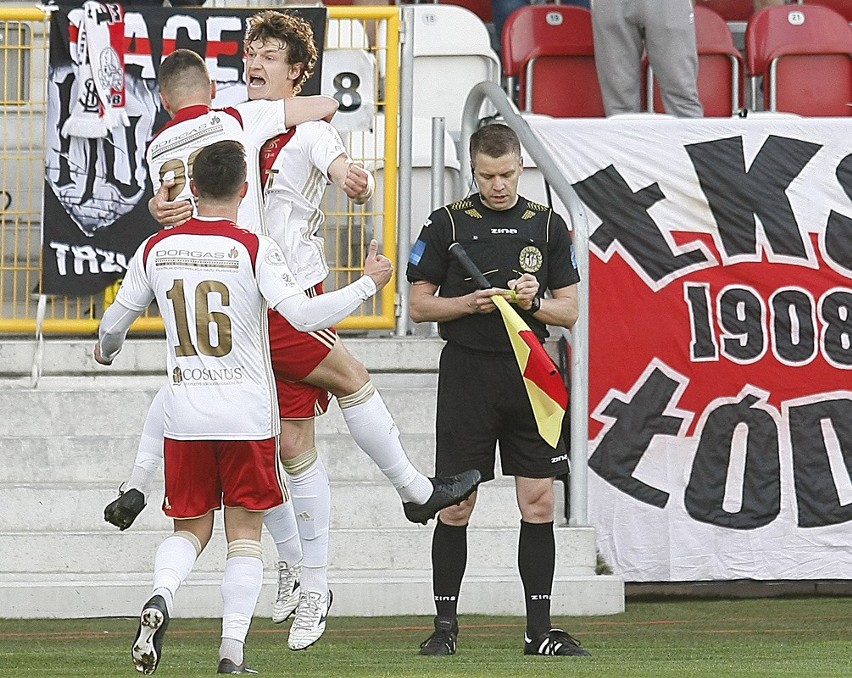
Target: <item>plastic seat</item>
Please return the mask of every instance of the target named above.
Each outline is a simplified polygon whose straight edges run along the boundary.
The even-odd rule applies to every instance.
[[[826,7],[805,4],[773,7],[766,8],[755,14],[749,22],[746,32],[746,58],[753,100],[756,94],[756,77],[764,77],[764,94],[767,110],[790,112],[806,116],[852,116],[852,28],[843,16]]]
[[[604,117],[605,113],[595,65],[591,11],[581,7],[557,5],[531,5],[516,9],[507,20],[501,37],[503,66],[511,93],[516,79],[520,86],[519,106],[523,111],[559,117]]]
[[[696,0],[696,7],[700,7],[712,10],[720,16],[727,22],[747,22],[752,15],[753,11],[753,4],[752,0]]]
[[[805,0],[805,4],[812,5],[818,5],[830,8],[843,16],[848,22],[852,23],[852,1],[848,0]]]
[[[440,4],[445,4],[463,7],[477,15],[483,22],[488,23],[492,22],[492,4],[491,0],[440,0]]]
[[[699,98],[704,108],[704,117],[729,117],[742,107],[744,89],[744,63],[741,53],[735,47],[730,29],[724,19],[713,11],[697,4],[694,11],[698,60],[698,88]],[[646,99],[649,103],[647,111],[664,112],[659,85],[654,79],[652,69],[645,58],[646,71]]]
[[[447,130],[456,140],[460,132],[463,108],[472,86],[484,81],[500,84],[500,60],[492,48],[488,31],[483,22],[472,11],[453,5],[425,4],[408,7],[413,13],[413,114],[417,117],[445,117]]]

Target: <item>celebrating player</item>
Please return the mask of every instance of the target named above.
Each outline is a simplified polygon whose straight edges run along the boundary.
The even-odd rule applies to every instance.
[[[477,486],[479,471],[466,472],[447,478],[427,478],[411,464],[399,440],[399,431],[365,369],[345,348],[333,330],[306,334],[270,315],[270,338],[282,419],[281,454],[298,522],[288,504],[270,511],[264,519],[279,551],[279,590],[272,617],[278,623],[297,611],[288,641],[292,650],[308,647],[322,635],[331,601],[327,580],[330,497],[327,474],[315,448],[314,416],[326,410],[330,392],[335,395],[353,438],[398,490],[408,520],[425,523],[440,509],[463,500]],[[319,207],[326,181],[337,184],[356,204],[369,201],[375,187],[371,174],[351,161],[334,127],[324,122],[309,122],[268,140],[261,150],[261,170],[265,184],[265,227],[281,247],[300,287],[310,294],[320,294],[328,270],[318,229],[324,219]],[[312,73],[317,57],[310,25],[296,16],[266,10],[252,17],[246,40],[246,67],[250,99],[290,100]],[[126,492],[106,508],[105,517],[119,526],[128,526],[144,505],[144,484],[156,462],[157,427],[147,421],[142,441],[148,451],[139,455]],[[152,211],[160,223],[179,223],[192,214],[192,206],[186,202],[168,203],[164,187],[152,202]]]
[[[247,673],[243,647],[263,580],[263,552],[260,539],[263,512],[283,502],[284,496],[277,470],[276,450],[279,424],[265,313],[267,304],[304,331],[324,328],[345,317],[390,280],[393,267],[388,259],[377,254],[378,243],[372,240],[363,278],[339,291],[311,299],[299,289],[275,241],[236,227],[238,203],[247,192],[244,148],[235,141],[220,141],[204,149],[194,159],[191,189],[197,200],[198,216],[177,227],[163,230],[145,240],[134,256],[114,303],[104,312],[94,359],[109,365],[119,352],[130,325],[156,298],[166,327],[169,385],[164,398],[166,492],[163,511],[174,520],[174,533],[162,542],[156,554],[152,597],[144,604],[131,654],[136,669],[148,675],[157,669],[176,593],[213,533],[213,511],[224,504],[227,556],[221,589],[224,605],[218,673]]]

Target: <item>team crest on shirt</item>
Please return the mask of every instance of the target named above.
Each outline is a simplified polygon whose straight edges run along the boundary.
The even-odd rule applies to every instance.
[[[541,251],[536,247],[531,245],[523,248],[520,253],[519,258],[519,264],[522,271],[529,273],[534,273],[540,270],[543,263],[543,257]]]
[[[280,249],[276,248],[270,248],[267,253],[265,258],[268,264],[275,265],[282,265],[286,262]]]

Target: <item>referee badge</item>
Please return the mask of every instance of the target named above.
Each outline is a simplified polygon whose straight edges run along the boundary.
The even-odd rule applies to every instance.
[[[536,246],[527,246],[522,249],[519,256],[519,264],[522,271],[529,273],[534,273],[540,270],[543,262],[543,257],[541,252]]]

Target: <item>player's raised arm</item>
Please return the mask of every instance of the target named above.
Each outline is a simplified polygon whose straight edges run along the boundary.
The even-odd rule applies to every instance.
[[[292,127],[305,122],[322,120],[330,123],[339,108],[339,103],[335,98],[325,95],[291,97],[282,101],[285,107],[285,119],[287,127]]]
[[[349,315],[364,301],[381,289],[390,281],[393,273],[393,265],[389,259],[378,253],[378,244],[375,239],[370,242],[364,268],[364,275],[356,281],[340,289],[310,298],[298,288],[278,246],[268,238],[263,240],[263,254],[258,256],[258,281],[261,291],[275,309],[300,331],[314,331],[330,327]]]

